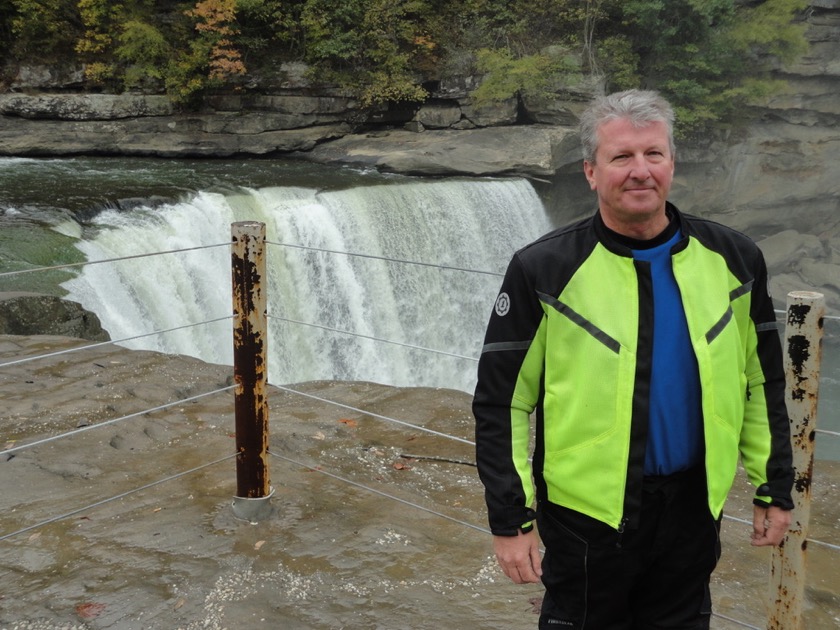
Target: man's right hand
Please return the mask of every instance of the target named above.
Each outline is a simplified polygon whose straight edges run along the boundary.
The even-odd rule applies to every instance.
[[[516,584],[538,583],[542,574],[541,563],[541,555],[539,549],[539,540],[536,531],[532,530],[524,534],[521,530],[517,536],[494,536],[493,541],[495,554],[498,562],[503,571]]]

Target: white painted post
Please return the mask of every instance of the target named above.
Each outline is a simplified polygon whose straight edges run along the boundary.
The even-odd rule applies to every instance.
[[[794,506],[791,528],[780,546],[773,550],[771,558],[769,630],[804,630],[803,619],[807,538],[810,514],[811,486],[813,474],[814,444],[817,421],[817,410],[825,305],[824,295],[805,291],[788,293],[784,359],[787,383],[786,404],[791,420],[791,435],[795,473],[793,494]]]

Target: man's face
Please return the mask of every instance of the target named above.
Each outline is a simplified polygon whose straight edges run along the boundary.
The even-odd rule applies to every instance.
[[[634,127],[628,119],[622,118],[608,121],[598,128],[598,145],[594,164],[584,160],[584,171],[591,188],[597,193],[601,214],[607,226],[617,232],[641,238],[649,238],[656,235],[667,223],[665,207],[674,173],[674,157],[671,152],[665,123],[655,122],[642,127]],[[653,228],[653,234],[649,234],[647,228]]]

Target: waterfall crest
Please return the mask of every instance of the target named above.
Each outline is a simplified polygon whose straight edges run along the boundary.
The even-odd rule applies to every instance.
[[[97,216],[95,234],[78,245],[90,261],[213,245],[218,247],[85,266],[81,274],[63,285],[74,299],[96,313],[114,340],[230,316],[230,222],[252,220],[266,223],[268,247],[269,380],[278,384],[315,380],[366,380],[401,386],[449,387],[471,392],[484,329],[501,278],[471,270],[502,273],[513,251],[551,228],[540,200],[527,180],[450,180],[365,186],[326,192],[304,187],[264,187],[225,194],[202,192],[182,202],[127,212],[107,211]],[[125,342],[128,347],[195,356],[207,362],[232,363],[231,323],[227,320]]]

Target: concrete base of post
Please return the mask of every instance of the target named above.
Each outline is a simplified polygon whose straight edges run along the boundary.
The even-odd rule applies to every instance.
[[[242,497],[234,497],[232,504],[233,512],[236,518],[254,523],[264,520],[270,516],[271,512],[270,500],[274,493],[274,489],[271,488],[270,493],[265,497],[254,498]]]

